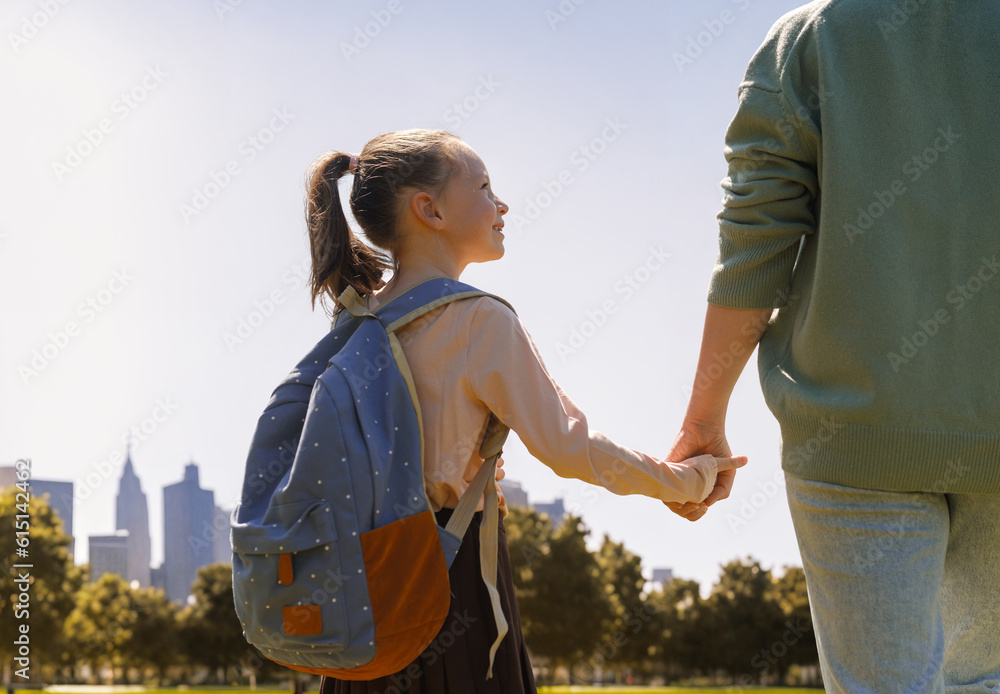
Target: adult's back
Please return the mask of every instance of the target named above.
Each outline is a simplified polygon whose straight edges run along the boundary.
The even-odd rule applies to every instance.
[[[828,0],[807,4],[779,20],[751,62],[740,90],[740,106],[725,139],[731,174],[724,182],[726,201],[720,216],[720,262],[713,276],[709,302],[740,309],[784,307],[760,341],[761,377],[767,402],[782,425],[784,469],[812,480],[883,490],[1000,493],[1000,371],[995,367],[1000,338],[1000,199],[996,192],[1000,161],[1000,2]]]

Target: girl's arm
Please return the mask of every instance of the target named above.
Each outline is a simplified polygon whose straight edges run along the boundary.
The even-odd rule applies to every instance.
[[[470,325],[466,366],[469,383],[474,395],[516,433],[530,453],[562,477],[575,478],[604,487],[617,494],[640,494],[668,502],[701,502],[714,488],[718,471],[745,465],[745,458],[733,459],[729,456],[704,455],[682,463],[660,461],[640,452],[621,446],[599,432],[590,429],[585,415],[551,377],[544,365],[535,345],[518,318],[505,306],[491,299],[483,299],[478,304]]]

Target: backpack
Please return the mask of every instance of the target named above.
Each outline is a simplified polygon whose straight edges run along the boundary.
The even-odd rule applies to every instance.
[[[492,604],[498,634],[490,652],[490,678],[494,653],[507,630],[496,587],[498,513],[494,471],[508,428],[490,415],[479,454],[486,460],[443,529],[437,524],[424,488],[422,423],[413,380],[396,331],[428,312],[455,300],[490,295],[451,279],[433,279],[371,312],[351,286],[337,299],[342,308],[330,331],[275,390],[258,422],[249,450],[241,499],[231,515],[234,603],[247,640],[269,659],[296,670],[350,680],[368,680],[396,673],[418,658],[441,629],[450,607],[449,570],[481,496],[485,493],[480,563]]]

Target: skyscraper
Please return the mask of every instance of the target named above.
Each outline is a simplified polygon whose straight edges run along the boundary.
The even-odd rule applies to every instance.
[[[548,515],[553,523],[554,527],[558,527],[562,522],[566,514],[563,499],[559,498],[550,503],[537,503],[533,504],[533,508],[539,513]]]
[[[73,531],[74,486],[73,482],[51,480],[31,479],[31,492],[34,497],[49,496],[49,505],[62,520],[64,532],[72,537]]]
[[[652,582],[661,584],[661,586],[668,584],[673,578],[673,568],[653,568],[652,573]]]
[[[184,480],[164,488],[164,570],[166,578],[166,594],[169,600],[176,602],[185,602],[188,596],[198,568],[214,562],[214,539],[206,534],[206,530],[211,528],[215,511],[214,492],[200,488],[198,468],[192,461],[185,468]]]
[[[126,580],[130,581],[137,580],[141,586],[148,588],[151,584],[150,569],[151,557],[148,512],[146,497],[141,488],[140,482],[134,471],[129,450],[123,470],[116,502],[116,529],[128,531]]]
[[[47,493],[49,505],[62,520],[64,532],[74,540],[69,548],[70,556],[74,555],[75,543],[73,532],[74,482],[46,480],[31,478],[30,483],[31,497],[41,497]],[[0,487],[14,486],[18,480],[15,465],[0,466]]]
[[[90,581],[95,582],[99,580],[104,573],[111,573],[126,578],[128,559],[128,531],[120,530],[113,535],[89,536],[89,551]]]
[[[503,494],[506,500],[508,507],[513,507],[530,508],[527,492],[520,483],[510,480],[505,479],[502,484]]]
[[[216,563],[232,563],[232,550],[230,542],[230,513],[220,507],[216,506],[214,510],[213,525],[214,534],[213,545],[213,561]]]

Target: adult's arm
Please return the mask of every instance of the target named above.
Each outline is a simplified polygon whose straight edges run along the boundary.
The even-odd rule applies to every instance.
[[[767,325],[773,309],[734,309],[708,304],[700,353],[694,383],[682,426],[666,458],[669,461],[680,461],[699,454],[708,453],[714,456],[732,456],[725,434],[725,423],[730,397],[739,378]],[[692,521],[704,515],[712,504],[729,496],[735,476],[735,470],[719,471],[713,491],[700,503],[667,503],[668,508]]]
[[[819,188],[817,171],[819,136],[812,119],[814,113],[797,99],[795,86],[778,78],[782,71],[771,69],[767,42],[749,67],[746,80],[739,89],[740,106],[726,134],[725,154],[730,170],[723,181],[724,199],[719,218],[719,257],[712,275],[702,344],[692,394],[682,427],[666,459],[672,461],[703,453],[729,455],[725,432],[725,419],[731,392],[764,331],[773,310],[787,304],[795,263],[803,237],[815,233]],[[712,504],[729,496],[736,471],[718,475],[715,487],[702,503],[668,504],[671,510],[692,521],[702,517]]]

